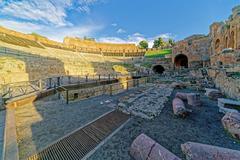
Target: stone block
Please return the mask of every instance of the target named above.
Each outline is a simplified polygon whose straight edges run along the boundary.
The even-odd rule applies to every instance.
[[[205,88],[206,93],[204,94],[207,96],[212,100],[217,100],[219,98],[223,98],[224,96],[221,92],[220,90],[216,89]]]
[[[130,155],[136,160],[147,160],[145,159],[152,160],[180,160],[180,158],[179,158],[175,155],[159,144],[149,137],[144,134],[142,134],[138,136],[133,142],[130,149]]]
[[[238,113],[228,112],[222,119],[222,123],[225,129],[235,138],[240,139],[240,113]]]
[[[218,101],[219,112],[223,113],[232,112],[239,112],[240,107],[240,103],[239,101],[231,100],[232,99],[219,98]]]
[[[187,93],[177,92],[175,96],[175,97],[180,99],[183,100],[187,100]]]
[[[181,145],[182,152],[186,155],[186,159],[189,160],[239,160],[240,155],[240,151],[225,148],[209,145],[203,144],[191,142],[187,142],[187,143]]]
[[[179,116],[185,117],[188,113],[187,114],[187,109],[185,107],[184,103],[181,99],[177,98],[175,98],[172,103],[173,107],[173,109],[174,115]]]
[[[187,100],[189,105],[194,106],[201,106],[201,103],[200,94],[196,93],[188,93],[187,96]]]

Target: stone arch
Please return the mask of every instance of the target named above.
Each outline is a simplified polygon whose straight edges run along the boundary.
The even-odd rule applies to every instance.
[[[220,39],[217,39],[215,42],[215,50],[218,50],[220,46]]]
[[[187,56],[183,54],[180,54],[176,56],[174,60],[174,63],[175,67],[180,68],[181,67],[188,68],[188,57]]]
[[[162,65],[155,65],[155,67],[154,65],[152,69],[153,71],[153,72],[157,74],[160,74],[164,73],[165,69]]]
[[[235,49],[234,48],[234,46],[235,41],[234,37],[235,39],[234,32],[233,30],[230,35],[230,37],[229,48]]]
[[[228,48],[228,37],[226,37],[225,40],[225,48]]]

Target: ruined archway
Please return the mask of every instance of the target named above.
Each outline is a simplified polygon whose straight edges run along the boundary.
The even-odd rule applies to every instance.
[[[155,65],[152,69],[154,73],[158,74],[162,74],[165,70],[165,68],[161,65]]]
[[[234,45],[235,41],[234,36],[234,32],[232,30],[230,38],[230,42],[229,47],[233,49],[234,49]]]
[[[180,54],[176,56],[174,60],[175,67],[180,68],[181,67],[188,68],[188,57],[187,56],[183,54]]]

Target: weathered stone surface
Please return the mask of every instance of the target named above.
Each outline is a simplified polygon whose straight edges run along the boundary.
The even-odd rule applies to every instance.
[[[219,91],[211,91],[208,95],[208,97],[212,100],[217,100],[218,98],[222,98],[225,96]]]
[[[240,155],[240,151],[233,150],[225,148],[203,144],[191,142],[187,142],[187,143],[181,145],[181,148],[186,157],[187,160],[239,160]]]
[[[173,107],[174,116],[175,115],[185,117],[187,115],[187,111],[185,107],[184,103],[181,99],[177,98],[175,98],[172,103]]]
[[[186,85],[184,83],[180,82],[173,82],[171,85],[171,87],[177,89],[181,89],[186,88]]]
[[[149,137],[144,134],[141,134],[134,140],[131,146],[130,151],[131,156],[136,160],[144,160],[148,159],[149,160],[180,160],[180,158],[179,158],[162,146]]]
[[[175,97],[180,99],[183,100],[187,100],[187,93],[177,92],[175,96]]]
[[[223,113],[232,112],[240,112],[238,111],[240,106],[240,102],[239,101],[231,100],[232,99],[219,98],[218,101],[219,112]]]
[[[151,83],[153,84],[150,84],[146,87],[142,87],[138,90],[134,91],[134,95],[133,93],[129,94],[129,95],[128,99],[125,99],[121,101],[118,105],[120,110],[126,113],[128,113],[146,119],[152,119],[159,115],[164,107],[165,102],[167,102],[168,98],[171,94],[173,90],[169,85]],[[140,90],[144,89],[144,91]]]
[[[222,119],[222,123],[225,129],[234,137],[238,139],[240,139],[240,113],[234,113],[228,112]]]
[[[187,96],[187,100],[189,105],[194,106],[201,106],[201,103],[200,94],[196,93],[188,93]]]

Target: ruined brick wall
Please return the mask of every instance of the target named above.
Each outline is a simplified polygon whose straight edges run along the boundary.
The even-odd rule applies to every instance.
[[[224,22],[217,22],[213,23],[210,27],[210,36],[212,40],[211,43],[211,64],[216,66],[218,62],[222,64],[222,65],[239,64],[240,62],[240,33],[240,6],[236,6],[238,7],[234,7],[232,11],[232,15],[230,15],[229,19]],[[227,47],[229,49],[226,51]]]
[[[177,42],[173,49],[172,62],[175,66],[175,67],[180,67],[178,66],[177,66],[176,61],[178,55],[184,55],[187,57],[188,61],[188,67],[198,67],[203,65],[203,61],[207,61],[209,60],[210,44],[211,41],[209,37],[204,35],[194,35],[192,36],[187,38],[181,41]]]
[[[240,100],[240,79],[237,79],[230,76],[228,76],[227,71],[223,69],[209,69],[208,71],[208,75],[213,79],[215,83],[217,88],[221,88],[219,89],[229,97],[231,98]]]

